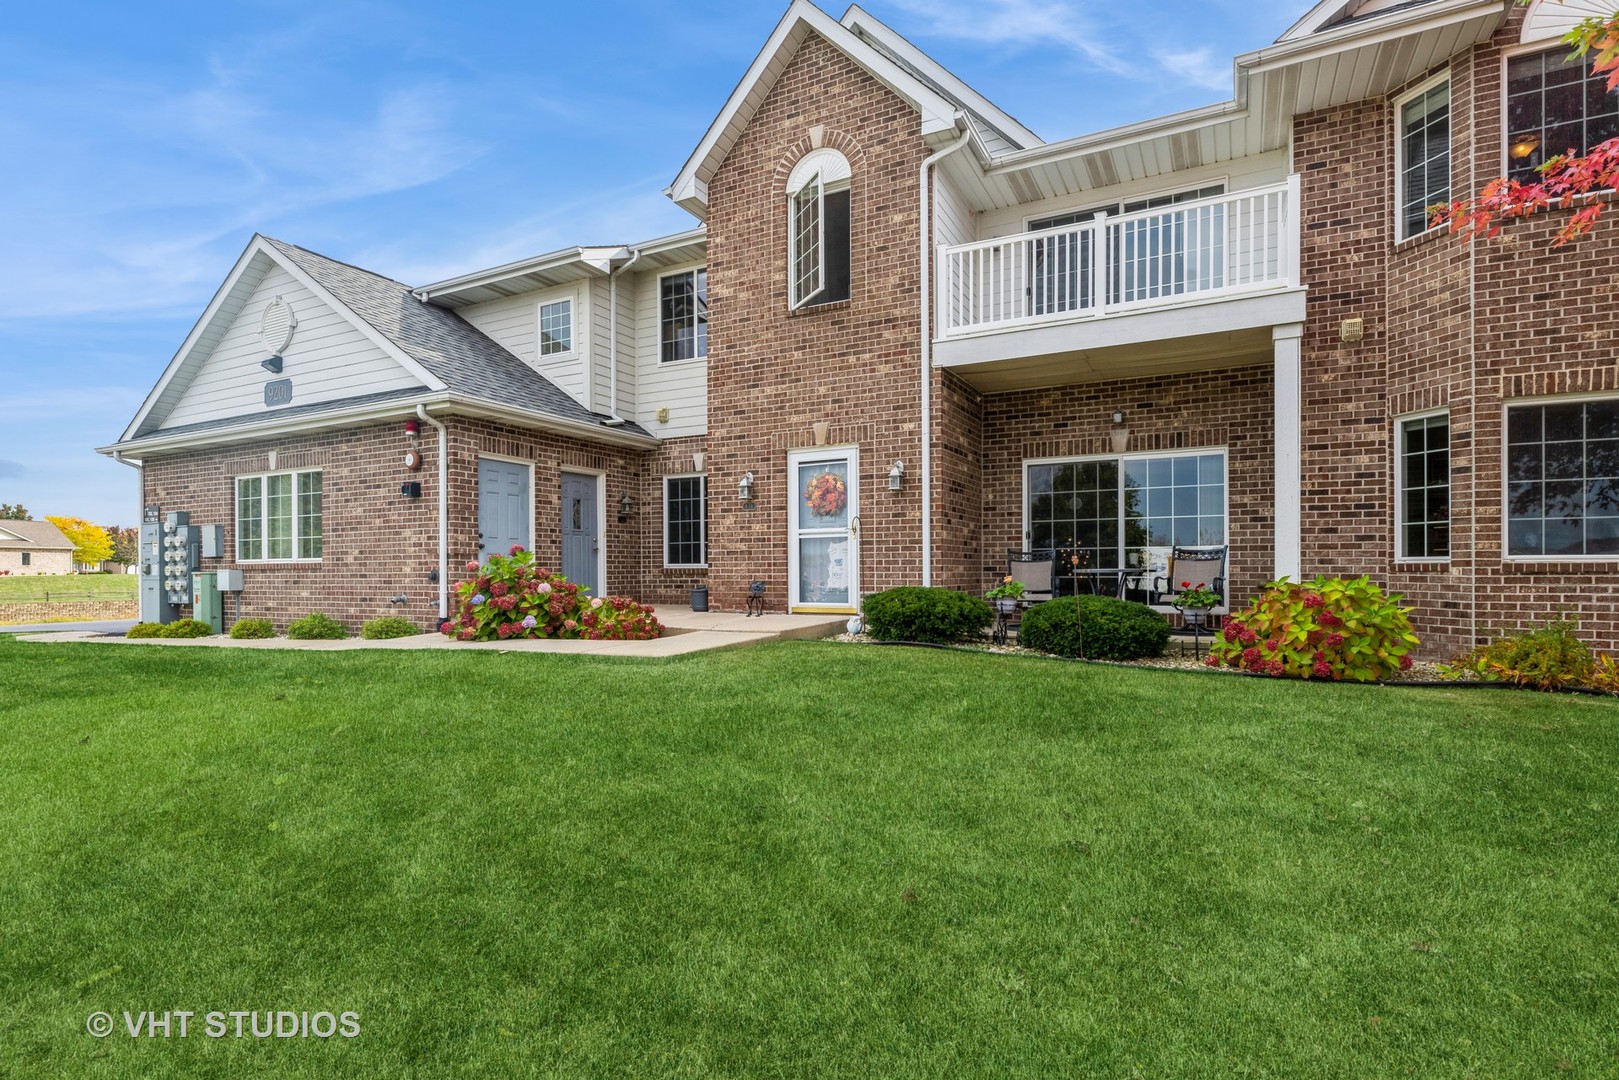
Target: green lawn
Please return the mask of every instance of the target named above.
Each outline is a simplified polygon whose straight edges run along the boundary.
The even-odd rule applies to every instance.
[[[133,601],[137,598],[138,576],[127,574],[82,574],[66,575],[0,576],[0,604],[39,602],[48,599],[52,602],[125,599]]]
[[[653,663],[497,653],[243,651],[0,643],[0,1076],[178,1076],[1500,1077],[1619,1075],[1619,702],[1492,691],[1355,688],[1101,667],[987,655],[790,642]],[[130,1039],[123,1011],[354,1010],[359,1038],[208,1039],[197,1016],[187,1039]],[[120,1033],[93,1039],[85,1017],[105,1009]]]

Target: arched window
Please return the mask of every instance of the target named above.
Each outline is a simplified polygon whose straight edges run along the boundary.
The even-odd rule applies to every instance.
[[[796,309],[844,300],[850,297],[850,166],[846,159],[834,150],[822,149],[805,156],[793,169],[788,180],[788,262],[790,306]]]

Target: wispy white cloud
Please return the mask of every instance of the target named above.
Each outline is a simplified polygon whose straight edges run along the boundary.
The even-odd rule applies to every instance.
[[[1142,70],[1120,53],[1117,41],[1109,41],[1093,20],[1083,15],[1075,4],[1055,0],[988,0],[979,4],[957,0],[895,0],[893,5],[922,19],[926,34],[978,42],[985,45],[1050,49],[1054,46],[1065,47],[1106,71],[1121,74],[1139,74]]]
[[[1209,47],[1179,50],[1156,50],[1154,56],[1160,70],[1186,83],[1213,90],[1230,92],[1233,86],[1233,71],[1232,60],[1228,57],[1217,55]]]

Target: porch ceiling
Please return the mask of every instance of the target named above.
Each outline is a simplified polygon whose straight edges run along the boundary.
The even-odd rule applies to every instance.
[[[998,393],[1122,379],[1148,378],[1272,362],[1274,353],[1271,327],[1262,327],[1167,340],[1024,357],[1012,360],[944,365],[983,393]]]

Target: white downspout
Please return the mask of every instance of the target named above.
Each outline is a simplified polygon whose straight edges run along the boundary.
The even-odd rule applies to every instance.
[[[606,423],[613,426],[621,425],[627,422],[618,412],[618,365],[619,361],[617,343],[617,286],[619,275],[630,269],[641,256],[642,250],[637,248],[632,250],[630,258],[621,266],[611,271],[609,275],[610,290],[609,303],[610,326],[609,331],[610,399],[608,412],[611,418]]]
[[[418,404],[416,412],[419,418],[436,429],[438,433],[438,530],[439,534],[438,551],[439,622],[443,622],[449,617],[448,594],[448,490],[447,427],[429,415],[424,405]]]
[[[931,293],[930,195],[929,172],[938,161],[962,148],[971,140],[972,132],[969,126],[956,141],[926,158],[919,167],[921,291],[920,315],[921,339],[921,457],[920,480],[922,491],[922,585],[932,585],[932,539],[931,516],[932,507],[931,432]],[[964,125],[965,119],[959,112],[956,117],[957,126]]]

